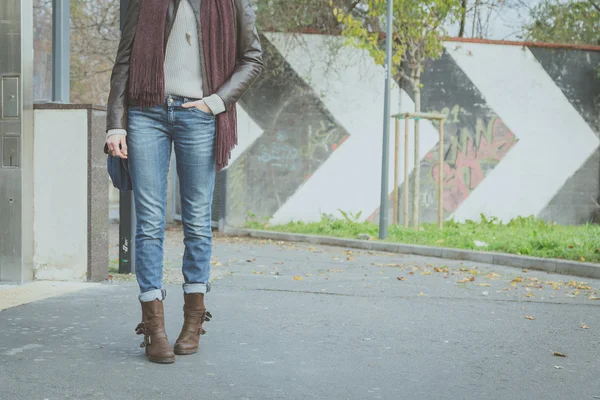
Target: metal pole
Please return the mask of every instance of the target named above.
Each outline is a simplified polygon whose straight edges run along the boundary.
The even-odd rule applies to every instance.
[[[444,155],[444,119],[439,120],[440,125],[439,130],[439,172],[438,203],[438,224],[440,229],[444,228],[443,227],[444,212],[443,211],[443,177]]]
[[[119,273],[127,274],[128,273],[135,273],[135,263],[134,256],[135,252],[134,243],[132,239],[132,229],[135,225],[135,214],[132,210],[133,198],[132,192],[128,192],[120,191],[119,200],[119,210],[120,214],[119,221]],[[129,0],[120,0],[120,26],[122,31],[124,26]]]
[[[70,99],[70,0],[52,0],[52,16],[53,20],[52,35],[53,69],[52,80],[53,84],[52,89],[52,100],[55,102],[69,103]]]
[[[399,141],[400,137],[399,126],[399,118],[395,118],[395,143],[394,166],[394,194],[393,217],[393,222],[395,226],[399,223],[399,186],[398,177],[399,173],[398,169],[399,163]]]
[[[405,134],[404,157],[404,226],[408,227],[409,225],[409,168],[409,117],[407,113],[405,116]]]
[[[382,171],[381,194],[380,214],[379,235],[379,239],[386,239],[388,235],[388,198],[389,194],[388,181],[389,157],[389,132],[390,110],[390,103],[392,60],[392,32],[393,0],[387,0],[387,16],[386,21],[387,25],[386,36],[386,52],[385,75],[385,90],[383,130],[382,161]]]

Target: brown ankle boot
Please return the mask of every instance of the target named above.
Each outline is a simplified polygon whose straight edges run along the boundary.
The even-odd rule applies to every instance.
[[[200,335],[206,334],[202,326],[204,321],[209,321],[212,316],[206,309],[204,302],[204,294],[195,293],[189,294],[184,294],[184,323],[180,334],[175,344],[174,349],[176,355],[184,355],[193,354],[198,351]]]
[[[136,333],[145,335],[141,347],[145,347],[145,352],[150,362],[167,364],[175,362],[175,355],[170,345],[165,331],[164,320],[164,306],[162,301],[158,300],[147,302],[141,302],[142,312],[142,322],[136,328]]]

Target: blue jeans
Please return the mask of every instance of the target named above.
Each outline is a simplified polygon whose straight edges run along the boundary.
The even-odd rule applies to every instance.
[[[135,240],[135,266],[137,280],[140,288],[140,301],[163,300],[163,247],[166,216],[167,183],[171,149],[175,149],[177,170],[179,176],[185,251],[183,258],[184,293],[207,293],[210,289],[211,252],[212,248],[211,207],[215,178],[215,158],[214,153],[215,131],[215,116],[195,108],[185,109],[181,107],[184,102],[196,100],[168,96],[165,104],[142,109],[136,105],[128,109],[128,157],[134,195],[137,222]]]

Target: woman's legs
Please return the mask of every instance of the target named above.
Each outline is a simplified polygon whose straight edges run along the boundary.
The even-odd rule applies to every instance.
[[[184,292],[188,294],[196,293],[201,294],[207,293],[210,289],[209,279],[211,266],[210,264],[212,248],[211,213],[211,208],[215,179],[215,159],[214,152],[215,130],[215,117],[197,109],[183,109],[181,100],[176,98],[173,102],[168,102],[169,108],[174,110],[173,116],[173,136],[180,187],[185,250],[183,258]]]
[[[138,106],[129,109],[128,122],[128,159],[134,195],[135,209],[137,220],[135,242],[136,277],[140,288],[140,301],[145,302],[163,299],[162,283],[163,271],[163,247],[166,212],[167,184],[171,144],[168,127],[168,115],[166,106],[161,105],[141,110]]]

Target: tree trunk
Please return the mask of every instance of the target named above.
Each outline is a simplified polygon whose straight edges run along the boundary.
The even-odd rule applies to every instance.
[[[461,8],[462,6],[460,25],[458,36],[459,37],[464,37],[466,20],[466,17],[468,2],[467,0],[461,0]]]

